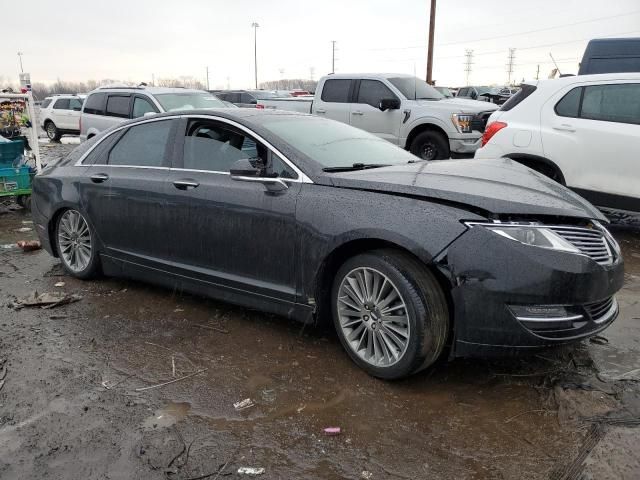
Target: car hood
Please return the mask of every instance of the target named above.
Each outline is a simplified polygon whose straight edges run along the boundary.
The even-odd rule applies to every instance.
[[[411,101],[418,107],[425,107],[431,109],[440,109],[448,111],[446,112],[469,113],[476,113],[497,110],[498,106],[490,102],[479,101],[467,99],[448,98],[436,101],[430,100],[419,100]]]
[[[507,158],[484,160],[477,159],[465,160],[449,160],[430,162],[419,162],[403,165],[332,174],[331,181],[337,187],[369,190],[435,200],[456,204],[471,211],[479,211],[497,215],[558,216],[605,220],[604,216],[591,204],[576,194],[550,179]]]

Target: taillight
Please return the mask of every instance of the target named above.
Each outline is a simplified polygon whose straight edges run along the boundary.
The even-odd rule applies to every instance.
[[[496,133],[507,126],[507,123],[496,121],[487,125],[484,132],[482,137],[481,146],[485,146]]]
[[[256,104],[256,108],[259,109],[264,109],[265,107],[264,105],[260,104]]]

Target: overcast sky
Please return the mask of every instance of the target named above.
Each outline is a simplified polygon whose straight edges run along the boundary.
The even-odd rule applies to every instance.
[[[428,21],[428,0],[237,0],[139,0],[96,2],[69,0],[31,0],[27,2],[0,1],[2,16],[2,47],[0,51],[0,77],[16,82],[19,70],[17,51],[23,52],[24,69],[31,73],[32,82],[51,82],[57,79],[73,81],[110,78],[137,82],[168,77],[193,76],[205,80],[205,67],[209,66],[210,88],[248,88],[253,84],[253,21],[258,22],[258,81],[300,77],[316,79],[331,71],[331,41],[336,40],[336,72],[415,72],[420,78],[425,76]],[[458,86],[465,84],[464,58],[466,48],[474,51],[470,84],[505,83],[508,48],[516,48],[513,79],[534,79],[539,64],[541,77],[546,77],[553,66],[549,57],[551,51],[563,72],[576,73],[587,39],[608,36],[640,36],[640,0],[512,0],[439,0],[436,20],[434,76],[438,85]]]

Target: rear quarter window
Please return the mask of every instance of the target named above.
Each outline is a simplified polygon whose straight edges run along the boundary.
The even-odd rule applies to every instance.
[[[51,104],[52,100],[51,98],[46,98],[41,104],[41,109],[45,109],[46,108]]]
[[[576,87],[570,91],[556,104],[555,109],[556,114],[560,116],[567,117],[578,117],[580,112],[580,102],[582,91],[582,87]]]
[[[520,90],[512,96],[501,106],[499,110],[503,111],[507,111],[511,110],[522,102],[532,94],[536,91],[537,87],[532,85],[526,84],[522,84]]]
[[[90,114],[100,115],[104,115],[104,110],[106,97],[106,93],[96,93],[89,95],[84,104],[83,113]]]
[[[130,96],[116,95],[109,95],[107,100],[106,109],[106,115],[121,118],[129,118],[129,112]]]

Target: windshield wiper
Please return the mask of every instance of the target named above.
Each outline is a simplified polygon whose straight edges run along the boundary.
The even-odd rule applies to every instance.
[[[373,164],[355,163],[350,166],[345,166],[327,167],[323,168],[323,172],[331,172],[352,171],[360,170],[392,166],[389,164]]]

